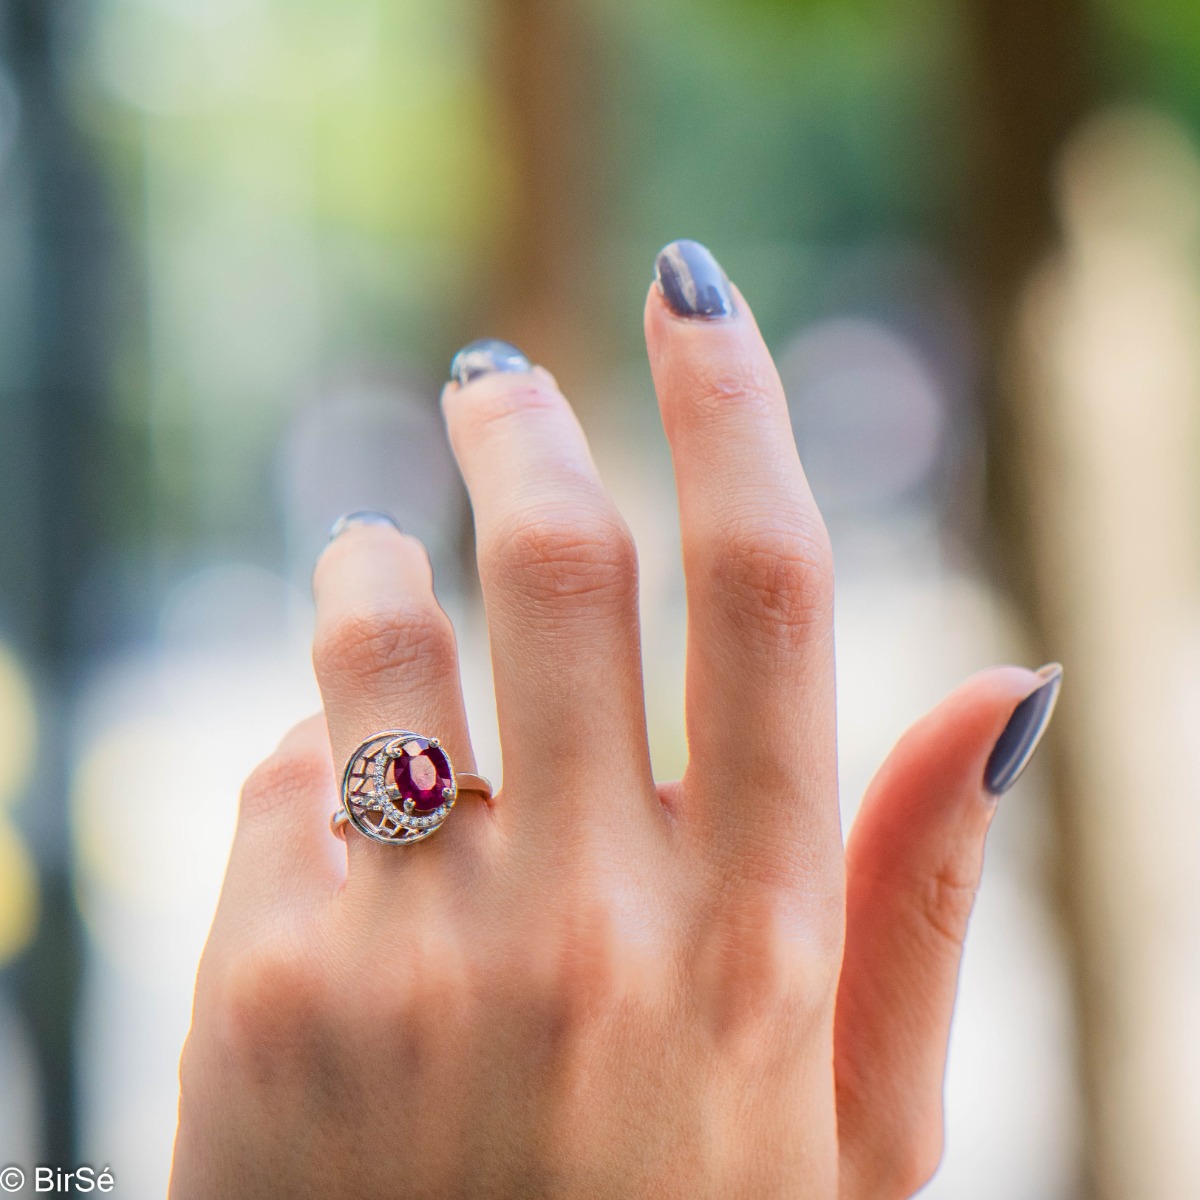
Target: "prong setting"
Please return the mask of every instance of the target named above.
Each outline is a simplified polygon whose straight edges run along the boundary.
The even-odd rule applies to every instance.
[[[413,842],[429,836],[444,822],[457,797],[457,785],[451,762],[439,740],[404,730],[390,730],[367,739],[352,753],[343,778],[342,801],[348,820],[366,837],[391,844]]]

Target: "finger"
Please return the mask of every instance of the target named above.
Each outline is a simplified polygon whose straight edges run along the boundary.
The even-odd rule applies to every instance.
[[[1010,787],[1033,753],[1050,720],[1063,674],[1054,664],[1037,673],[1013,667],[991,670],[969,680],[904,736],[873,781],[851,833],[847,850],[847,930],[837,1009],[835,1066],[843,1159],[843,1200],[909,1196],[928,1180],[940,1160],[945,1057],[964,935],[981,872],[985,836],[996,807],[996,795]]]
[[[489,624],[499,724],[504,753],[506,794],[520,795],[522,812],[507,814],[515,821],[562,817],[575,823],[585,814],[608,825],[629,815],[615,815],[607,796],[654,795],[647,745],[638,629],[636,556],[630,534],[599,478],[579,423],[550,375],[503,342],[474,343],[458,355],[442,399],[451,442],[470,495],[475,517],[481,585]],[[599,787],[607,794],[602,813],[593,801]],[[612,788],[614,772],[619,773],[621,787]]]
[[[840,864],[836,785],[832,635],[832,570],[826,532],[800,466],[781,383],[750,311],[706,249],[692,242],[674,242],[662,251],[644,315],[652,371],[675,467],[687,585],[688,631],[686,698],[689,762],[683,797],[718,843],[730,831],[755,831],[762,851],[744,860],[777,869],[781,862]]]
[[[313,574],[316,609],[314,664],[325,707],[334,763],[339,775],[358,745],[374,734],[391,729],[403,729],[440,740],[457,771],[475,771],[463,700],[455,639],[451,624],[434,597],[429,559],[419,540],[401,533],[391,520],[380,514],[357,514],[339,523]],[[347,844],[352,866],[358,858],[393,867],[402,856],[395,849],[348,831]],[[447,821],[461,832],[480,806],[460,803]],[[444,829],[435,836],[439,845],[451,840]]]
[[[345,871],[345,856],[329,833],[328,819],[336,804],[336,790],[324,717],[318,713],[291,729],[277,748],[249,777],[241,793],[237,824],[223,896],[236,898],[231,908],[243,913],[274,912],[279,902],[306,902],[326,897],[341,884]]]

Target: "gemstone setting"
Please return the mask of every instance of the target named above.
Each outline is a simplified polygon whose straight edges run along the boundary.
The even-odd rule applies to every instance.
[[[392,759],[391,777],[405,811],[411,809],[425,815],[444,804],[444,790],[453,787],[452,769],[445,751],[434,741],[420,737],[411,737],[397,746],[389,746],[388,751],[397,755]]]
[[[408,843],[431,835],[443,822],[457,799],[457,786],[451,761],[437,739],[404,730],[392,730],[376,735],[361,743],[349,760],[343,780],[343,809],[357,829],[375,841]]]

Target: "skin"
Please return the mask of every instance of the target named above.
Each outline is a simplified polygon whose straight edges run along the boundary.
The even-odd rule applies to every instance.
[[[911,1196],[933,1174],[941,1153],[943,1067],[961,950],[995,802],[982,785],[985,761],[1014,707],[1043,681],[1031,671],[1005,666],[971,678],[905,736],[879,772],[844,849],[837,810],[831,567],[828,540],[796,453],[779,379],[744,299],[727,321],[676,318],[652,287],[645,309],[646,341],[677,477],[689,616],[685,709],[691,760],[681,781],[655,785],[647,753],[633,541],[595,469],[575,415],[546,371],[485,376],[442,396],[449,434],[473,503],[504,758],[504,788],[489,804],[466,796],[434,838],[404,849],[329,835],[336,769],[368,733],[397,726],[438,734],[460,770],[474,770],[451,626],[435,600],[426,553],[416,540],[380,525],[353,526],[330,545],[316,569],[315,661],[325,712],[295,728],[246,784],[222,897],[199,972],[192,1029],[185,1048],[171,1198],[558,1197],[789,1197],[878,1200]]]

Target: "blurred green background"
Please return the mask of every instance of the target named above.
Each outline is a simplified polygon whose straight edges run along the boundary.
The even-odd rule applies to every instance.
[[[833,534],[839,574],[839,694],[846,820],[875,766],[904,727],[967,672],[1003,658],[1066,663],[1063,713],[1030,779],[1002,803],[972,936],[949,1066],[947,1159],[928,1196],[1037,1200],[1200,1196],[1200,738],[1197,457],[1200,396],[1200,9],[1179,0],[640,0],[445,0],[3,0],[0,20],[0,1162],[109,1165],[125,1198],[162,1196],[169,1167],[178,1061],[196,962],[219,886],[241,778],[317,700],[308,662],[308,573],[333,519],[350,508],[384,507],[431,546],[441,598],[459,626],[478,759],[492,776],[501,773],[465,500],[444,442],[436,396],[455,348],[478,335],[508,337],[558,374],[641,546],[648,704],[656,766],[664,776],[682,767],[682,590],[671,478],[641,342],[641,308],[657,248],[680,235],[705,240],[749,299],[782,367],[803,457]]]

